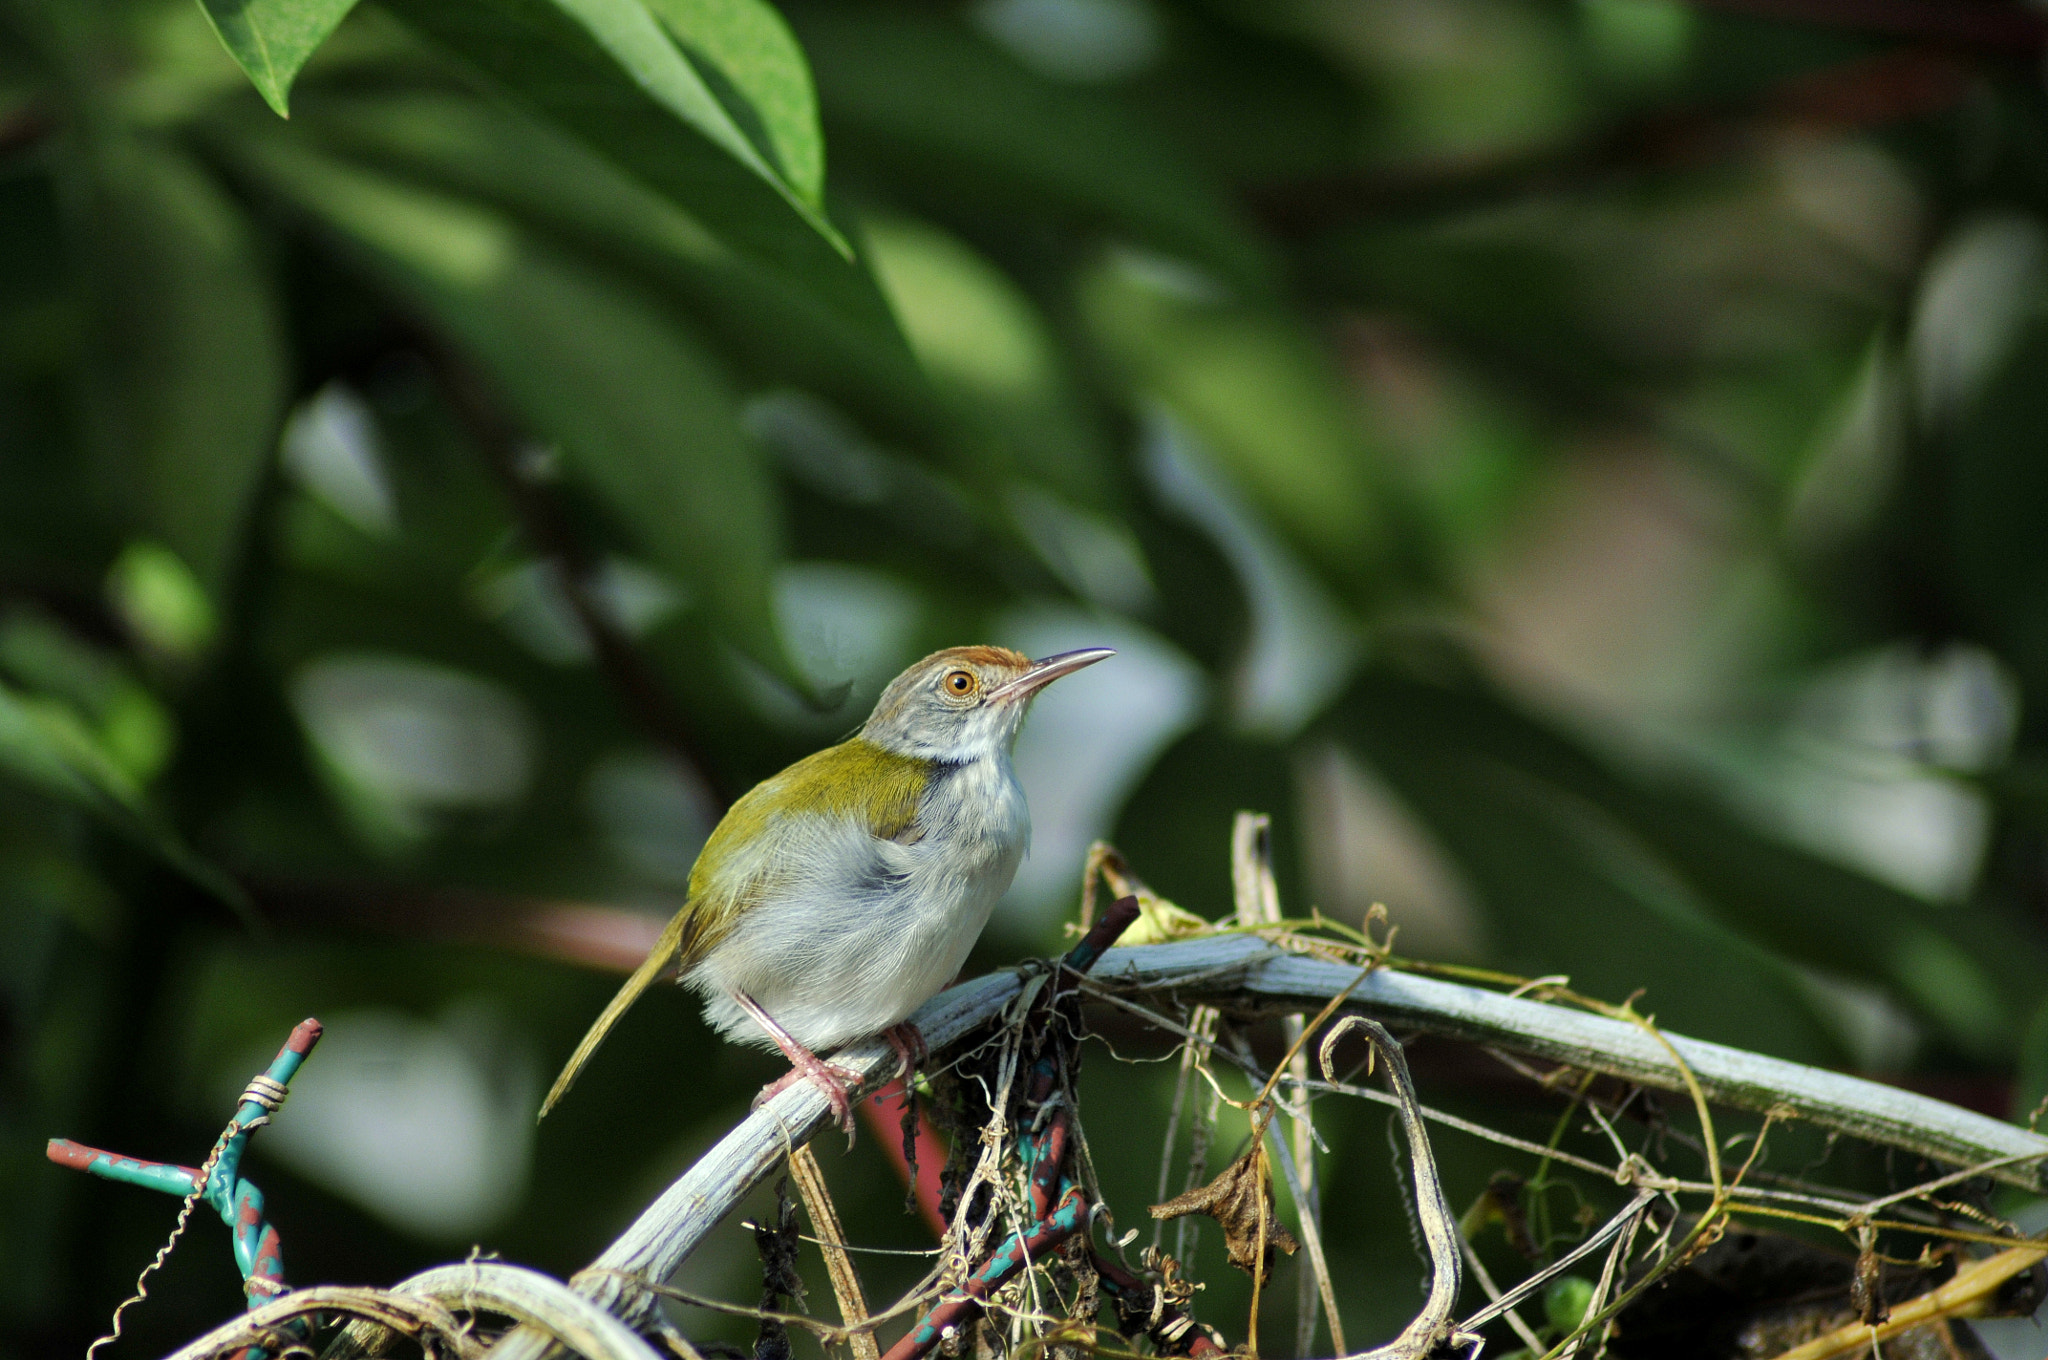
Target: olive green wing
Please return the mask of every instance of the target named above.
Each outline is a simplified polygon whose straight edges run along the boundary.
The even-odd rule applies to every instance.
[[[803,759],[752,789],[736,802],[714,830],[692,869],[688,902],[667,925],[654,948],[594,1022],[552,1086],[539,1112],[542,1119],[565,1094],[610,1030],[642,994],[672,966],[685,974],[724,936],[749,903],[771,890],[777,874],[789,868],[778,847],[786,845],[793,819],[811,816],[852,818],[877,839],[915,839],[917,813],[930,768],[925,762],[889,752],[858,737]]]

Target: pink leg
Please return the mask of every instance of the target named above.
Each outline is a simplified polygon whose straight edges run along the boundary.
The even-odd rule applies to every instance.
[[[897,1055],[900,1064],[899,1075],[908,1080],[925,1062],[929,1055],[929,1049],[919,1030],[907,1020],[883,1031],[883,1035]]]
[[[792,1071],[763,1089],[753,1104],[757,1108],[799,1080],[808,1080],[822,1092],[830,1103],[840,1127],[851,1138],[854,1131],[854,1117],[850,1093],[861,1080],[860,1074],[824,1062],[792,1036],[746,993],[736,991],[733,998],[765,1031],[792,1063]]]

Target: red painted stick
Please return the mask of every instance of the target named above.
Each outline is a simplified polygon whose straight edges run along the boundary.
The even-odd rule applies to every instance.
[[[902,1146],[901,1113],[909,1097],[900,1078],[877,1091],[860,1105],[860,1112],[898,1175],[913,1191],[921,1217],[936,1238],[943,1239],[948,1226],[940,1212],[941,1178],[948,1151],[924,1109],[919,1108],[915,1135],[916,1175],[912,1184],[910,1163],[906,1160]]]

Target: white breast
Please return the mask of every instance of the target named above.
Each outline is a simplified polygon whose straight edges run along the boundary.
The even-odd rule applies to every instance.
[[[743,989],[807,1048],[822,1052],[897,1024],[954,978],[1012,879],[1030,838],[1028,810],[1007,757],[992,757],[951,768],[928,786],[919,813],[922,837],[909,845],[875,838],[852,819],[822,823],[805,848],[803,870],[782,877],[776,889],[751,908],[684,981],[706,997],[705,1018],[734,1041],[772,1046],[772,1042],[730,997]]]

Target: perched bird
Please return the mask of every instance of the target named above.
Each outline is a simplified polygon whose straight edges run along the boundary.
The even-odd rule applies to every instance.
[[[976,646],[944,650],[915,663],[888,685],[856,737],[801,760],[742,795],[714,829],[692,869],[686,902],[571,1056],[541,1107],[542,1118],[560,1100],[617,1019],[672,965],[682,983],[704,996],[706,1020],[732,1041],[779,1047],[794,1066],[763,1098],[801,1078],[820,1086],[847,1132],[852,1132],[851,1074],[824,1063],[816,1053],[884,1031],[907,1065],[923,1044],[905,1018],[953,979],[1013,877],[1031,834],[1026,800],[1011,766],[1011,748],[1031,699],[1050,682],[1114,654],[1107,647],[1072,651],[1036,661],[1002,647]]]

